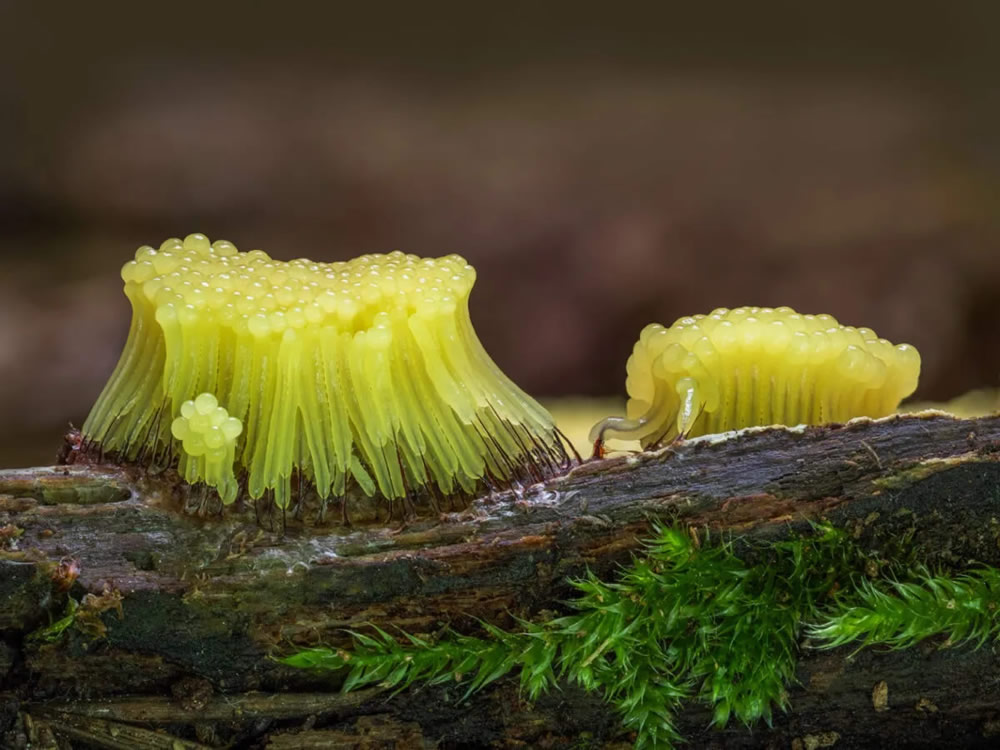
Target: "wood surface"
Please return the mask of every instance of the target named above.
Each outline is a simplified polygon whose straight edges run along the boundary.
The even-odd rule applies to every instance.
[[[599,697],[567,687],[529,705],[509,679],[463,702],[461,688],[412,689],[391,697],[377,690],[339,694],[340,675],[318,675],[281,666],[272,658],[309,645],[349,646],[346,630],[371,623],[425,634],[449,626],[472,633],[476,617],[501,625],[559,607],[573,594],[565,581],[589,569],[607,578],[635,552],[654,521],[677,521],[723,533],[738,542],[781,538],[821,517],[849,530],[876,557],[898,554],[902,541],[929,565],[1000,564],[1000,416],[965,420],[930,412],[805,429],[766,428],[682,442],[656,452],[589,461],[543,483],[404,518],[374,507],[343,525],[338,514],[261,513],[259,505],[190,512],[200,503],[171,473],[86,464],[0,471],[0,747],[190,748],[346,748],[629,747],[631,739]],[[788,711],[770,727],[709,729],[710,711],[693,705],[680,722],[691,747],[994,747],[1000,743],[1000,648],[946,649],[927,644],[908,651],[804,650]],[[50,643],[36,634],[63,615],[69,595],[81,603],[75,622]],[[886,704],[872,696],[887,687]]]

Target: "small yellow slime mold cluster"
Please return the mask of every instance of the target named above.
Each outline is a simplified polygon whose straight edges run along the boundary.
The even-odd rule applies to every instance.
[[[645,448],[676,436],[694,436],[758,425],[842,422],[858,416],[881,417],[896,411],[900,401],[915,390],[920,370],[920,355],[911,345],[894,346],[868,329],[840,325],[831,315],[801,315],[787,307],[776,308],[744,307],[730,310],[721,307],[710,314],[679,318],[669,329],[655,323],[644,328],[627,364],[627,418],[611,417],[595,425],[590,435],[593,443],[608,438],[639,440]]]
[[[189,480],[217,483],[224,501],[235,498],[234,479],[217,464],[229,462],[254,499],[271,490],[280,508],[289,504],[292,473],[311,482],[321,497],[343,496],[352,478],[366,495],[396,499],[432,485],[445,494],[474,491],[482,483],[541,478],[569,460],[549,414],[505,377],[484,351],[472,327],[467,305],[476,271],[457,255],[429,260],[406,254],[366,255],[349,262],[275,261],[262,251],[239,252],[233,244],[193,234],[182,240],[168,239],[158,249],[142,246],[121,272],[133,311],[131,329],[121,360],[83,427],[84,439],[126,460],[152,461],[177,454],[174,437],[183,443],[182,469]]]
[[[208,485],[217,489],[223,502],[227,504],[233,502],[237,495],[238,487],[234,471],[234,462],[236,442],[243,429],[242,421],[230,415],[225,408],[219,405],[215,396],[209,393],[202,393],[192,400],[185,401],[180,407],[180,416],[173,421],[171,428],[172,435],[182,443],[183,453],[181,457],[180,471],[187,481],[194,483],[202,478]]]

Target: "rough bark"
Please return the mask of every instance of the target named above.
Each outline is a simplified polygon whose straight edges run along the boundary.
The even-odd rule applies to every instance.
[[[389,697],[374,690],[345,695],[335,691],[342,676],[309,674],[279,665],[270,657],[304,645],[349,643],[344,630],[372,622],[417,633],[472,628],[476,617],[503,625],[557,606],[571,594],[565,580],[589,568],[608,577],[632,554],[654,520],[669,519],[725,531],[738,541],[780,538],[821,516],[851,530],[876,558],[913,552],[930,564],[964,565],[973,560],[1000,566],[1000,416],[966,421],[930,413],[800,430],[766,429],[678,444],[658,452],[588,462],[545,484],[484,498],[459,511],[384,525],[288,524],[261,527],[250,512],[202,516],[179,511],[183,501],[168,480],[114,467],[80,465],[0,471],[0,746],[20,747],[30,735],[35,747],[156,748],[203,747],[612,747],[631,740],[599,698],[568,688],[528,705],[508,680],[463,703],[460,689],[421,689]],[[709,713],[694,706],[683,718],[683,729],[695,747],[895,747],[993,746],[1000,734],[1000,657],[994,648],[941,650],[931,646],[903,652],[804,651],[789,710],[771,728],[708,730]],[[30,635],[60,617],[69,595],[82,602],[75,623],[51,643]],[[873,691],[883,681],[888,688],[888,710],[876,710]]]

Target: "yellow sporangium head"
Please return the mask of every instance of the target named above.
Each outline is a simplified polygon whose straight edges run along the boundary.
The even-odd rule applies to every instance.
[[[694,436],[759,425],[842,422],[858,416],[881,417],[896,411],[900,401],[915,390],[920,370],[920,355],[911,345],[893,345],[869,329],[841,325],[830,315],[801,315],[786,307],[776,308],[745,307],[729,310],[722,307],[709,314],[681,318],[668,328],[653,323],[643,330],[627,364],[627,417],[609,417],[594,426],[590,439],[599,447],[606,438],[641,441],[643,447],[652,447],[676,436]]]
[[[550,415],[504,376],[482,348],[469,319],[467,303],[476,272],[457,254],[430,260],[400,253],[364,256],[348,262],[275,261],[262,251],[240,252],[230,243],[195,234],[165,241],[159,248],[141,247],[121,271],[134,316],[122,358],[82,429],[85,439],[126,461],[179,454],[184,478],[214,485],[226,503],[236,498],[238,475],[254,499],[271,490],[280,508],[290,503],[292,474],[309,481],[322,498],[344,496],[352,480],[367,496],[397,499],[432,487],[445,494],[474,492],[483,485],[541,478],[569,462]]]
[[[171,432],[174,438],[182,443],[179,469],[187,481],[194,483],[202,479],[210,486],[218,490],[221,500],[227,504],[233,502],[237,496],[238,488],[234,470],[234,458],[237,439],[242,432],[243,426],[241,420],[230,416],[224,407],[219,406],[216,397],[209,393],[202,393],[192,400],[186,401],[181,405],[180,414],[171,424]]]

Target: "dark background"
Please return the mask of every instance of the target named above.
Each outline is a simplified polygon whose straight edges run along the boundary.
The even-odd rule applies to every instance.
[[[824,312],[920,348],[925,366],[918,396],[939,400],[1000,380],[1000,167],[999,4],[708,4],[662,5],[655,15],[627,5],[430,5],[58,3],[0,2],[0,466],[50,462],[67,421],[81,422],[119,355],[129,317],[117,271],[138,245],[197,231],[284,259],[300,256],[329,260],[395,249],[430,255],[461,252],[479,269],[472,317],[488,351],[519,384],[535,395],[622,394],[624,362],[642,325],[720,306],[788,304],[803,311]]]

